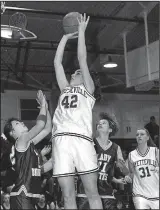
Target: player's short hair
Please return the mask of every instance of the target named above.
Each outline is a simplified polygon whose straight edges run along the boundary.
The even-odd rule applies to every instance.
[[[151,120],[155,120],[155,116],[151,116],[150,119]]]
[[[13,129],[12,124],[13,121],[17,121],[21,122],[22,121],[16,118],[12,118],[14,117],[10,118],[9,118],[5,124],[4,129],[4,134],[9,142],[12,143],[16,142],[15,141],[15,140],[10,134],[10,133]]]
[[[116,118],[114,121],[113,118],[107,113],[103,112],[102,111],[99,115],[101,121],[103,119],[108,121],[109,125],[109,126],[112,130],[112,131],[109,136],[114,136],[118,131],[118,123],[116,122]]]

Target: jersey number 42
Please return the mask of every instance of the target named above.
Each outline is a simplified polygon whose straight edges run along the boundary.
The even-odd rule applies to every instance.
[[[65,96],[62,101],[61,104],[64,108],[76,108],[77,107],[78,97],[77,95],[73,95],[71,96]]]

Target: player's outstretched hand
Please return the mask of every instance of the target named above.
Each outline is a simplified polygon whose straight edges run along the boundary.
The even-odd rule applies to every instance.
[[[89,15],[86,19],[86,13],[84,13],[84,15],[81,14],[80,18],[76,18],[78,19],[79,27],[79,31],[81,31],[85,32],[86,29],[90,18],[90,17]]]
[[[46,106],[46,98],[42,91],[40,89],[37,93],[37,99],[36,97],[37,103],[41,106],[39,107]]]

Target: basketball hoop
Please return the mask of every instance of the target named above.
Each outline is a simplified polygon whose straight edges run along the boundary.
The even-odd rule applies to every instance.
[[[22,13],[16,12],[10,17],[9,21],[9,25],[1,25],[1,38],[8,39],[16,40],[21,41],[28,41],[36,39],[37,37],[34,33],[28,30],[26,30],[27,23],[27,19],[26,15]]]
[[[28,30],[19,28],[17,27],[6,25],[1,25],[1,38],[14,40],[23,41],[30,41],[38,38],[37,37],[33,32],[32,32]]]
[[[4,13],[6,8],[5,7],[5,1],[1,1],[1,14],[3,14]]]

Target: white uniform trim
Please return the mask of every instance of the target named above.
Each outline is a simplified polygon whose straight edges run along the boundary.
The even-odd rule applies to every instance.
[[[18,149],[17,146],[17,141],[16,139],[15,148],[18,152],[26,152],[32,142],[33,141],[29,141],[27,147],[24,149]]]
[[[24,192],[27,197],[31,197],[38,198],[40,197],[40,194],[36,194],[28,193],[26,188],[23,184],[18,191],[19,192],[12,192],[11,191],[10,196],[15,196],[20,195],[22,191]]]
[[[105,199],[106,198],[115,199],[115,197],[114,196],[104,195],[100,195],[101,198]],[[86,194],[79,194],[79,193],[75,196],[78,197],[87,198]]]

